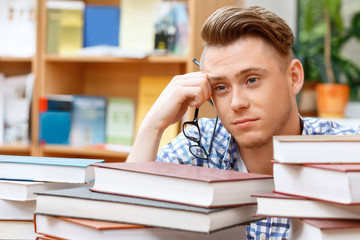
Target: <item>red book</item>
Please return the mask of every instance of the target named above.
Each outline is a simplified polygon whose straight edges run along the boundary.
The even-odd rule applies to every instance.
[[[306,164],[302,165],[298,164],[288,164],[274,163],[274,177],[275,191],[281,193],[289,194],[327,201],[346,204],[360,204],[360,164]]]
[[[290,234],[289,239],[305,240],[314,239],[330,240],[335,239],[358,240],[360,235],[360,221],[352,220],[329,220],[307,219],[291,219],[291,223]]]
[[[339,219],[355,219],[360,220],[360,205],[339,204],[325,201],[321,201],[307,198],[276,193],[268,193],[252,195],[257,198],[257,216],[276,217],[305,218]]]
[[[246,204],[253,204],[257,201],[249,195],[253,194],[273,191],[273,181],[272,176],[266,175],[239,172],[205,168],[186,165],[158,162],[144,162],[142,163],[116,163],[94,164],[96,180],[92,189],[94,191],[138,197],[156,200],[166,201],[209,208],[216,207],[232,206]]]

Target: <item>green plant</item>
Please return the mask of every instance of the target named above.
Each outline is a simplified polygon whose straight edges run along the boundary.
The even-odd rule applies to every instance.
[[[342,2],[341,0],[322,0],[318,1],[308,0],[298,0],[298,35],[297,40],[294,46],[294,51],[295,55],[302,63],[304,67],[306,81],[311,81],[337,83],[345,83],[349,85],[351,90],[350,100],[360,100],[360,68],[354,64],[351,60],[344,58],[341,54],[342,47],[352,38],[360,39],[360,12],[356,13],[353,17],[351,22],[351,26],[345,29],[343,23],[340,9]]]

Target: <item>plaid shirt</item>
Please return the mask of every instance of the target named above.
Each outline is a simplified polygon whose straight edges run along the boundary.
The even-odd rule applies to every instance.
[[[210,168],[247,172],[246,168],[240,156],[238,146],[234,138],[227,131],[219,120],[216,130],[209,161],[205,161],[201,159],[196,158],[189,153],[189,146],[195,143],[188,139],[181,133],[170,143],[162,148],[156,160],[161,161],[198,166],[202,166]],[[277,240],[286,239],[290,228],[290,220],[287,218],[280,218],[270,217],[266,219],[252,223],[246,227],[246,231],[247,239],[256,240],[270,239]],[[356,128],[345,127],[335,122],[320,120],[316,118],[301,118],[303,122],[303,128],[302,135],[353,135],[360,134],[360,126]],[[209,146],[215,123],[214,119],[203,118],[199,120],[199,126],[201,133],[201,143],[206,149]],[[194,128],[187,128],[186,131],[189,131],[189,136],[194,130]]]

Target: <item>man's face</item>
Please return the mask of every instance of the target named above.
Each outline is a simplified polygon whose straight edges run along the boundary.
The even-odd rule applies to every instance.
[[[295,97],[292,93],[291,86],[292,85],[291,74],[288,69],[288,65],[280,67],[280,57],[273,48],[273,47],[260,38],[250,37],[245,38],[225,47],[209,47],[204,58],[203,71],[208,74],[209,80],[212,87],[212,95],[218,115],[225,127],[236,140],[240,147],[249,148],[256,148],[272,141],[272,135],[278,135],[285,134],[290,124],[290,115],[294,114]]]

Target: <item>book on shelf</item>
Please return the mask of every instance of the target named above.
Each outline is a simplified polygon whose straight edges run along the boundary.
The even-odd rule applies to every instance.
[[[355,205],[334,203],[332,202],[316,200],[302,197],[300,197],[270,192],[272,193],[256,194],[251,196],[256,197],[257,201],[257,216],[276,217],[305,218],[337,219],[356,219],[360,220],[360,204]]]
[[[110,144],[132,145],[133,140],[134,136],[135,114],[135,105],[133,99],[119,98],[109,98],[108,100],[106,116],[106,142]]]
[[[79,146],[77,147],[87,146],[105,143],[105,136],[106,114],[106,109],[107,101],[105,97],[96,96],[74,95],[73,98],[72,121],[71,125],[70,142],[72,146]]]
[[[87,183],[94,180],[94,167],[90,164],[102,162],[105,160],[92,159],[70,158],[44,157],[26,156],[22,156],[0,155],[0,179],[13,180],[23,180],[42,181],[57,182],[80,183]]]
[[[350,240],[358,240],[360,235],[360,221],[350,220],[331,220],[309,219],[291,219],[291,226],[289,235],[289,239],[306,240],[312,239],[331,240],[343,239]]]
[[[172,76],[141,76],[139,80],[139,87],[137,103],[136,116],[136,124],[135,129],[138,130],[143,119],[152,106],[153,105],[172,78]],[[164,132],[160,141],[159,149],[164,145],[170,142],[178,135],[179,131],[179,123],[176,123],[169,126]]]
[[[33,220],[33,216],[36,208],[36,200],[18,201],[14,200],[10,200],[0,199],[0,220]]]
[[[119,35],[120,13],[120,8],[117,6],[93,5],[86,5],[84,15],[84,47],[97,46],[101,45],[112,46],[119,46]]]
[[[83,21],[84,23],[83,15],[85,4],[83,1],[69,1],[50,0],[46,1],[47,17],[47,27],[46,50],[48,54],[71,55],[76,55],[77,51],[81,49],[83,45]]]
[[[81,183],[73,183],[51,182],[28,181],[18,180],[0,180],[0,199],[14,200],[21,201],[35,200],[36,198],[35,192],[42,191],[70,188],[83,187],[87,186],[89,184]]]
[[[121,3],[120,31],[120,48],[130,50],[138,50],[147,53],[153,52],[154,48],[154,40],[155,32],[154,28],[153,9],[153,4],[160,0],[122,0]]]
[[[293,163],[297,164],[302,163],[360,163],[359,153],[360,141],[360,135],[295,135],[293,136],[274,136],[273,139],[274,159],[279,162],[284,163]]]
[[[257,217],[253,217],[256,211],[256,204],[250,204],[234,207],[209,209],[185,205],[124,196],[92,192],[87,188],[74,188],[72,189],[54,190],[37,193],[37,199],[36,214],[53,216],[81,218],[96,220],[110,221],[157,227],[197,232],[207,233],[237,225],[258,219]]]
[[[148,227],[140,225],[126,224],[114,222],[100,221],[84,219],[74,218],[55,217],[44,215],[35,215],[35,228],[37,233],[47,236],[64,239],[79,239],[96,240],[100,239],[107,240],[125,239],[130,240],[166,240],[170,238],[173,240],[181,240],[185,239],[190,240],[210,240],[223,239],[230,240],[241,239],[238,237],[245,234],[245,230],[240,225],[220,230],[210,234],[192,232],[161,228],[152,227]]]
[[[0,239],[14,240],[17,239],[22,240],[26,240],[35,239],[36,235],[34,231],[34,222],[31,220],[25,221],[27,220],[0,220]]]
[[[276,192],[311,198],[346,204],[360,204],[360,164],[290,164],[274,163],[273,169],[275,190]]]
[[[31,104],[34,75],[30,73],[30,74],[19,75],[9,76],[5,78],[3,86],[4,112],[4,143],[13,144],[28,144],[30,136],[29,132],[30,130],[30,123],[29,125],[30,117],[30,108]]]
[[[252,198],[251,194],[273,191],[273,181],[272,176],[267,175],[229,171],[186,165],[161,162],[143,162],[141,163],[115,163],[93,164],[95,168],[95,178],[94,187],[90,190],[94,191],[124,195],[185,204],[208,208],[230,206],[255,203],[256,199]],[[116,182],[122,184],[112,184]]]
[[[35,22],[36,14],[36,0],[0,0],[0,30],[1,34],[0,43],[0,56],[21,57],[31,57],[34,55],[36,46],[36,20]]]
[[[39,142],[42,144],[52,144],[69,145],[70,141],[71,120],[72,104],[73,95],[49,95],[47,96],[39,98]]]
[[[153,6],[155,37],[155,44],[154,48],[156,53],[164,53],[176,55],[187,56],[189,49],[189,35],[190,29],[189,19],[187,11],[187,2],[167,1],[161,1],[159,2],[155,2]]]
[[[4,87],[0,88],[0,145],[4,144],[3,143],[4,137],[4,123],[5,115],[4,117],[5,102],[4,91]],[[0,73],[0,86],[4,86],[4,82],[5,76],[3,73]]]

